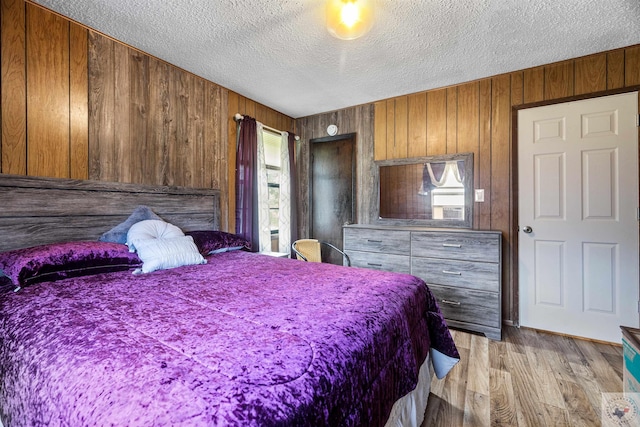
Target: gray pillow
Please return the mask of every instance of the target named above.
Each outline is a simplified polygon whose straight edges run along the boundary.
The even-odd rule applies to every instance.
[[[147,220],[163,220],[148,207],[143,205],[139,205],[126,220],[111,229],[100,236],[99,241],[126,244],[128,231],[132,225],[140,221]]]

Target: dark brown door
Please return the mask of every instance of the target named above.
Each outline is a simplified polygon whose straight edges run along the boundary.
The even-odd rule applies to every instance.
[[[311,140],[311,175],[310,179],[311,217],[311,237],[323,241],[330,243],[341,249],[343,245],[342,228],[344,224],[353,222],[355,214],[355,134],[350,134],[332,137],[315,139]],[[335,264],[342,265],[343,261],[341,255],[335,251],[323,249],[323,261]]]

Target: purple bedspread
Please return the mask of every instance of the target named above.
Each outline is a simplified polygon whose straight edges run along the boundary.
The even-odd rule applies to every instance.
[[[412,276],[277,258],[238,251],[209,256],[208,263],[135,276],[127,271],[34,284],[17,293],[0,293],[0,411],[6,427],[28,425],[86,425],[337,426],[374,426],[384,424],[394,401],[415,387],[420,366],[432,345],[445,354],[459,357],[435,301],[424,282]]]

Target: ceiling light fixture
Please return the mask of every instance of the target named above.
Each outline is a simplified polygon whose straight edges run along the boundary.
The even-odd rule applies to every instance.
[[[345,40],[352,40],[362,36],[370,30],[373,24],[374,16],[374,0],[327,0],[326,13],[328,31],[335,37]]]

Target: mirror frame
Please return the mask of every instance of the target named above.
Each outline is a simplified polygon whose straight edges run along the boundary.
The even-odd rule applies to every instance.
[[[375,161],[376,167],[376,185],[375,222],[380,225],[415,226],[422,226],[436,228],[473,228],[473,222],[474,187],[473,178],[474,169],[473,158],[473,153],[458,153],[454,154],[420,157]],[[465,162],[464,181],[465,194],[464,198],[465,202],[465,215],[464,220],[432,219],[418,219],[380,218],[380,167],[388,166],[450,161],[453,160],[458,161],[462,160]]]

